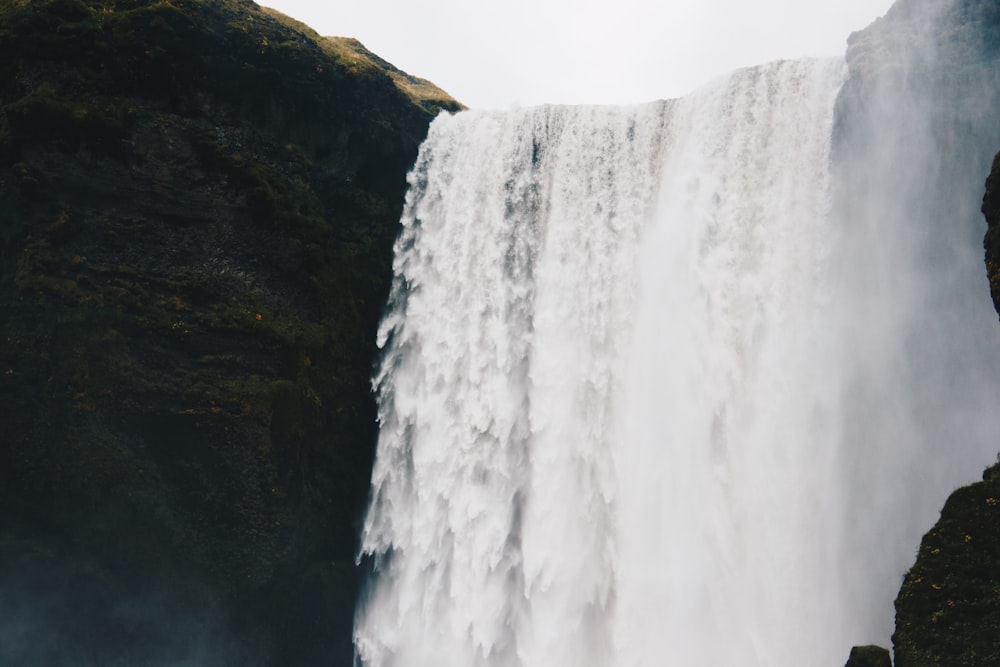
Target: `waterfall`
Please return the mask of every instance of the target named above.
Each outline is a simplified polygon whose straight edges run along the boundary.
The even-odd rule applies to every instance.
[[[886,616],[878,631],[888,637],[893,591],[854,571],[860,535],[883,535],[887,545],[864,556],[882,560],[871,572],[904,571],[920,536],[893,503],[858,502],[877,493],[878,474],[859,482],[850,474],[866,433],[853,387],[875,346],[856,354],[858,322],[842,323],[857,290],[868,289],[844,257],[858,242],[832,209],[831,154],[835,100],[846,75],[843,60],[807,60],[740,70],[684,98],[631,107],[550,107],[443,115],[433,123],[412,172],[394,261],[395,281],[378,339],[384,355],[374,381],[379,407],[380,435],[361,550],[372,559],[376,576],[357,614],[355,638],[360,663],[368,667],[802,666],[842,664],[851,644],[873,639],[869,616]],[[950,480],[937,483],[918,520],[942,501]],[[888,471],[895,450],[882,446],[868,464]],[[909,311],[900,312],[887,331],[905,330]]]

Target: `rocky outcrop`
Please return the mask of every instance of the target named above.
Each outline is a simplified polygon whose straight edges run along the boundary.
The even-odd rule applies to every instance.
[[[985,471],[982,481],[959,489],[949,497],[935,526],[924,536],[914,565],[906,575],[896,602],[896,627],[893,640],[896,667],[985,667],[1000,664],[1000,462]]]
[[[890,654],[888,650],[881,647],[871,645],[855,647],[851,650],[850,655],[845,667],[892,667],[892,663]]]
[[[1000,314],[1000,152],[994,159],[991,172],[986,182],[986,192],[983,200],[982,211],[986,219],[988,228],[984,238],[985,260],[991,295],[998,314]]]
[[[306,27],[247,0],[29,0],[0,6],[0,402],[0,662],[6,665],[233,664],[351,664],[351,619],[357,590],[356,535],[367,492],[376,426],[369,386],[376,327],[390,278],[391,253],[408,170],[434,112],[459,106],[440,90],[383,62],[352,40],[321,38]]]

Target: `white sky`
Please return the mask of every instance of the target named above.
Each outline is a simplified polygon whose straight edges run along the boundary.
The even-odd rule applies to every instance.
[[[783,58],[843,55],[849,33],[862,29],[887,11],[893,0],[616,0],[513,0],[482,2],[471,0],[259,0],[263,3],[304,22],[325,35],[353,36],[378,55],[411,74],[430,80],[470,107],[495,108],[546,103],[590,103],[625,104],[679,96],[732,69]]]

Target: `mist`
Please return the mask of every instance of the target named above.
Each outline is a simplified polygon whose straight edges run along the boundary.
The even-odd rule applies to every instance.
[[[0,663],[7,667],[185,667],[254,667],[273,663],[269,643],[240,623],[230,601],[219,595],[212,587],[194,579],[126,566],[117,570],[97,560],[59,546],[43,547],[7,537],[0,541],[0,551],[18,554],[3,561],[8,565],[0,575]]]
[[[1000,417],[994,407],[1000,376],[1000,330],[985,276],[982,241],[985,225],[980,210],[984,181],[1000,141],[995,115],[1000,87],[1000,76],[984,33],[989,3],[915,1],[897,4],[886,19],[853,40],[847,55],[857,69],[838,99],[833,168],[835,186],[832,234],[838,237],[832,270],[842,284],[829,306],[844,371],[842,392],[844,413],[836,474],[844,480],[844,531],[838,564],[845,597],[859,614],[857,643],[884,642],[893,627],[891,602],[920,542],[952,489],[978,480],[984,467],[995,460]]]

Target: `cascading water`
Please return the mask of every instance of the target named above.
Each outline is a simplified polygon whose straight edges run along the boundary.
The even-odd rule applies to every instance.
[[[436,119],[413,170],[396,253],[394,289],[378,339],[385,355],[376,379],[381,429],[362,550],[374,558],[376,577],[356,619],[356,648],[367,667],[793,666],[842,664],[848,648],[872,633],[855,608],[885,610],[887,637],[891,598],[843,600],[845,551],[858,546],[850,535],[884,533],[893,559],[911,554],[919,534],[895,530],[894,507],[845,517],[845,498],[869,493],[847,479],[844,450],[864,427],[844,425],[858,412],[846,390],[857,375],[842,324],[833,321],[858,283],[844,276],[844,240],[831,212],[830,158],[834,103],[846,72],[842,60],[784,62],[740,71],[680,100],[626,108],[544,107],[500,113],[468,112]],[[864,589],[865,578],[854,573],[848,590]]]

